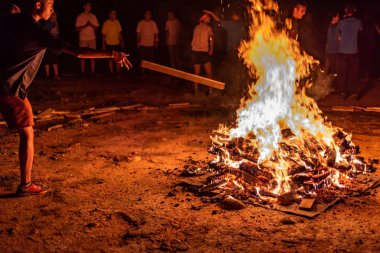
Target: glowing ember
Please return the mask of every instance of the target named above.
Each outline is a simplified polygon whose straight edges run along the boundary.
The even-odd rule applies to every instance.
[[[300,50],[298,43],[288,37],[285,30],[279,29],[274,17],[280,13],[277,3],[271,1],[251,0],[253,6],[251,10],[252,22],[250,29],[250,40],[243,42],[240,48],[240,55],[244,60],[246,65],[257,81],[251,85],[249,93],[250,98],[243,102],[238,114],[236,127],[232,128],[221,126],[211,137],[213,144],[211,152],[218,155],[216,160],[211,163],[211,167],[224,176],[217,175],[214,182],[224,181],[217,187],[229,187],[250,192],[257,197],[276,201],[278,196],[291,192],[296,192],[301,196],[312,195],[318,190],[332,186],[343,188],[355,173],[366,173],[366,165],[354,157],[358,153],[358,149],[351,141],[351,137],[325,120],[315,101],[305,95],[305,85],[301,88],[300,81],[309,75],[312,65],[317,63],[314,59]]]

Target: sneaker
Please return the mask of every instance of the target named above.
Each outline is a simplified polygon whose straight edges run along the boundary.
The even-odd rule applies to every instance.
[[[349,100],[353,100],[358,101],[359,99],[359,95],[356,93],[353,94],[348,97]]]
[[[42,188],[44,187],[39,186],[36,184],[32,182],[31,182],[27,184],[20,184],[17,190],[16,195],[21,196],[35,195],[42,194],[46,193],[47,191]]]

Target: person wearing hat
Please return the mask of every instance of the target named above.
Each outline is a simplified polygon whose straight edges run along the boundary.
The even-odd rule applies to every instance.
[[[213,41],[213,33],[212,29],[209,24],[211,20],[209,14],[205,13],[199,20],[199,24],[195,27],[193,33],[193,37],[191,45],[192,55],[192,59],[194,66],[194,75],[200,75],[201,71],[201,67],[203,67],[206,73],[207,78],[212,78],[212,72],[211,57],[213,53],[214,42]],[[194,91],[197,96],[198,93],[198,83],[194,83]],[[212,91],[212,87],[209,90],[210,94]]]

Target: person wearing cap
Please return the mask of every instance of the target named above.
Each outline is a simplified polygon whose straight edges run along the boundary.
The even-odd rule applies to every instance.
[[[42,28],[39,23],[40,20],[47,20],[52,16],[54,0],[29,0],[18,6],[22,13],[9,16],[0,39],[0,112],[10,129],[17,130],[20,138],[19,147],[19,154],[21,181],[17,191],[18,196],[46,193],[44,188],[32,182],[32,172],[34,153],[34,147],[33,112],[27,96],[28,88],[37,74],[40,65],[47,49],[57,53],[64,52],[79,58],[112,58],[129,68],[131,66],[124,53],[116,52],[111,52],[77,49],[61,42],[59,38],[54,37],[50,32]]]
[[[193,33],[193,37],[191,45],[192,55],[192,59],[194,66],[194,75],[200,75],[201,71],[202,65],[206,73],[207,78],[212,78],[212,72],[211,57],[213,54],[213,49],[214,45],[213,38],[213,32],[209,24],[211,20],[209,14],[205,13],[199,20],[199,24],[195,27]],[[198,93],[198,83],[194,82],[194,90],[196,96]],[[210,88],[208,93],[212,93],[212,88]]]

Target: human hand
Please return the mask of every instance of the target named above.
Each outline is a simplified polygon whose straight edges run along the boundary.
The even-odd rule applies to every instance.
[[[132,66],[132,65],[128,59],[129,54],[128,54],[121,52],[113,51],[112,53],[112,57],[121,67],[125,67],[129,70]]]

